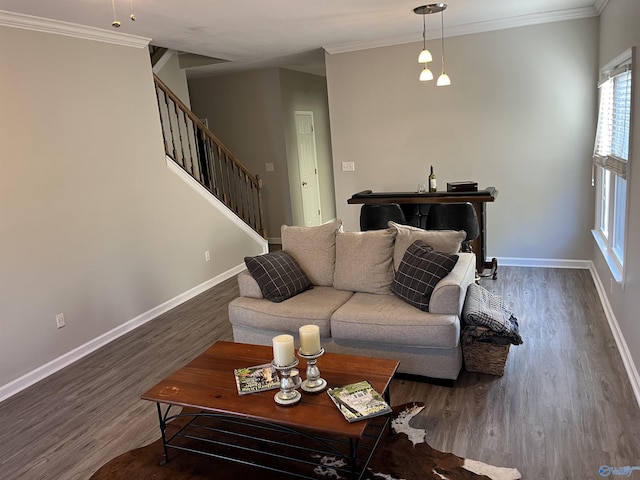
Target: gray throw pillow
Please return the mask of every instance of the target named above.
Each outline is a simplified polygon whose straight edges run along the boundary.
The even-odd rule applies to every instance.
[[[465,231],[443,230],[426,230],[411,226],[399,224],[389,221],[389,226],[397,231],[394,248],[393,263],[394,268],[396,271],[408,247],[416,240],[421,240],[432,247],[434,250],[448,254],[457,254],[460,250],[462,241],[467,237]]]
[[[435,287],[440,280],[448,275],[457,263],[458,255],[452,255],[436,251],[430,246],[421,240],[417,240],[408,247],[396,272],[391,288],[392,292],[410,304],[424,311],[429,311],[429,301]]]
[[[326,224],[312,227],[292,226],[283,225],[281,228],[282,250],[286,251],[293,256],[307,275],[313,285],[324,286],[332,286],[334,274],[336,257],[336,235],[343,225],[340,219]]]
[[[286,252],[282,251],[278,251],[254,257],[245,257],[244,260],[249,271],[260,287],[262,293],[265,298],[273,302],[281,302],[298,294],[306,290],[311,287],[311,283],[305,273],[300,267],[294,258]]]
[[[393,248],[395,233],[391,228],[384,230],[373,230],[362,232],[339,232],[336,237],[336,263],[333,284],[334,289],[379,294],[392,294],[390,289],[394,274],[392,264]]]

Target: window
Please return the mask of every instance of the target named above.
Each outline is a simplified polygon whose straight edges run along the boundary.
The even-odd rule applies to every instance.
[[[600,100],[597,131],[593,159],[593,183],[596,188],[596,216],[593,234],[616,280],[621,283],[624,277],[627,206],[627,177],[629,169],[629,143],[631,119],[632,64],[633,50],[631,49],[618,57],[603,69],[599,86]]]

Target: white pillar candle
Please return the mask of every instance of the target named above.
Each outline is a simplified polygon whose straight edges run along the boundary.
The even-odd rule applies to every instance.
[[[292,335],[284,334],[273,337],[273,345],[274,361],[276,365],[285,366],[293,364],[295,359],[294,352],[294,339]]]
[[[320,338],[319,327],[316,325],[305,325],[299,328],[300,342],[300,352],[305,355],[313,355],[319,352],[321,348],[320,342]]]

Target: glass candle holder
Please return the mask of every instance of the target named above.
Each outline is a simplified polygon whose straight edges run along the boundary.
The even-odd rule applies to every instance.
[[[301,384],[299,377],[293,377],[292,372],[300,361],[294,357],[294,361],[289,365],[279,365],[272,361],[272,365],[278,370],[280,378],[280,391],[274,395],[274,399],[277,404],[285,406],[293,405],[300,401],[302,395],[296,390]]]
[[[319,369],[317,365],[317,359],[324,354],[324,350],[322,347],[316,354],[304,354],[299,349],[298,355],[306,360],[307,364],[306,374],[306,378],[302,383],[301,389],[307,392],[314,393],[322,391],[327,387],[327,383],[325,379],[321,378]]]

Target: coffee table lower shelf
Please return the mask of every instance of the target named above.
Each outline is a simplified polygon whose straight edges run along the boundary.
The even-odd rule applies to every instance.
[[[356,479],[362,479],[375,450],[390,422],[389,415],[370,419],[362,439],[346,438],[325,435],[241,416],[204,411],[184,411],[175,415],[171,414],[172,405],[165,406],[164,411],[161,403],[156,403],[162,435],[164,454],[163,464],[170,461],[169,448],[203,455],[266,470],[293,478],[316,480],[323,477],[320,472],[332,470],[339,474]]]

